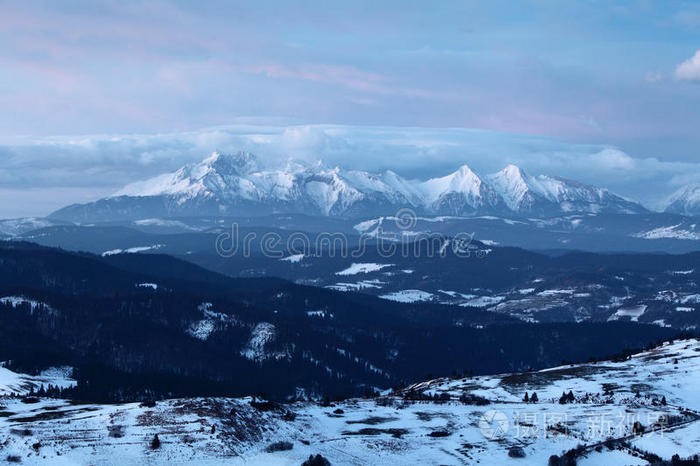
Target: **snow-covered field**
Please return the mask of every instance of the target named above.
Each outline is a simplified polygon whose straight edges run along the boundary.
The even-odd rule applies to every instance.
[[[617,320],[621,317],[630,317],[630,320],[636,322],[639,318],[646,311],[647,305],[636,305],[638,306],[626,307],[622,307],[617,310],[613,315],[608,318],[609,321]]]
[[[354,263],[349,267],[336,273],[336,275],[346,276],[359,274],[360,273],[366,274],[372,272],[378,271],[384,268],[393,266],[393,264],[387,264],[365,263]]]
[[[433,299],[433,294],[420,290],[412,289],[410,290],[402,290],[395,292],[378,296],[381,298],[393,301],[405,303],[409,303],[423,301],[428,301]]]
[[[132,254],[155,250],[162,248],[165,245],[161,244],[156,244],[148,246],[140,246],[123,249],[116,249],[105,251],[101,254],[104,257],[120,254]]]
[[[645,239],[654,239],[671,238],[685,240],[696,240],[700,239],[700,234],[694,231],[688,229],[678,228],[682,226],[680,225],[667,226],[661,227],[646,231],[640,232],[632,236]]]
[[[298,263],[306,256],[303,254],[295,254],[279,259],[282,261],[293,263]]]
[[[204,464],[299,465],[312,454],[321,454],[334,465],[399,464],[509,464],[546,465],[550,457],[581,446],[576,453],[578,464],[593,465],[649,464],[650,452],[668,461],[677,452],[683,459],[700,453],[700,393],[696,390],[700,376],[700,345],[697,340],[680,340],[621,361],[562,366],[537,372],[431,380],[373,399],[353,399],[326,406],[311,402],[298,402],[285,405],[254,403],[252,399],[187,399],[162,401],[150,407],[134,403],[114,405],[82,404],[61,400],[0,398],[0,440],[0,461],[10,457],[25,464],[126,464]],[[523,402],[524,393],[537,393],[538,402]],[[150,446],[156,433],[161,443],[157,449]],[[563,392],[572,394],[571,399],[559,403]],[[635,421],[642,424],[644,432],[634,432]],[[6,373],[0,380],[4,385],[9,378]],[[518,459],[508,453],[525,455]]]
[[[47,389],[49,384],[59,388],[67,388],[75,385],[75,381],[70,378],[73,369],[69,367],[55,367],[47,369],[36,376],[16,373],[0,365],[0,397],[15,394],[25,394],[31,391],[37,391],[42,385]],[[0,406],[2,405],[0,400]]]
[[[357,291],[370,288],[374,288],[378,289],[382,287],[387,282],[383,282],[377,279],[371,280],[364,280],[354,283],[339,282],[325,287],[331,289],[338,291]]]

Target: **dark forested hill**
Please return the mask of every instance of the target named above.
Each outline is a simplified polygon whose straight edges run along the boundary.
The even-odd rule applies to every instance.
[[[372,296],[303,286],[275,278],[230,278],[168,256],[129,254],[103,257],[54,249],[21,242],[0,242],[0,359],[19,369],[32,371],[55,363],[75,366],[81,383],[76,396],[109,399],[128,399],[154,396],[263,393],[279,398],[297,395],[342,396],[402,384],[433,375],[504,372],[555,365],[564,360],[582,360],[640,346],[675,333],[670,329],[633,323],[527,324],[505,315],[467,307],[446,306],[435,303],[397,303]]]

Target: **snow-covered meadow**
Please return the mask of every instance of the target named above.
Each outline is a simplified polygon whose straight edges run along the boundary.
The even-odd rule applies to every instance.
[[[551,456],[575,450],[578,464],[601,465],[649,464],[650,454],[669,461],[675,453],[685,458],[700,453],[698,437],[700,398],[696,388],[700,372],[700,345],[697,340],[683,340],[638,354],[626,360],[564,366],[535,372],[431,380],[371,399],[353,399],[326,405],[305,401],[281,405],[252,399],[203,398],[167,400],[149,406],[136,403],[108,405],[78,403],[64,400],[6,397],[0,398],[0,436],[7,439],[0,447],[0,458],[30,464],[262,464],[299,465],[312,454],[321,454],[333,464],[547,464]],[[25,392],[36,387],[41,378],[22,376],[2,368],[0,380],[2,393]],[[523,402],[524,393],[537,393],[537,402]],[[161,444],[156,449],[151,446],[156,433]],[[560,402],[562,394],[571,392],[573,398]],[[23,378],[33,384],[16,382]]]

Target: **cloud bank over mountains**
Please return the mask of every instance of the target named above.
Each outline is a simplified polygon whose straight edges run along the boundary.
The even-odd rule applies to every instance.
[[[0,217],[42,215],[71,202],[87,202],[112,193],[127,184],[177,169],[187,163],[197,162],[214,150],[225,152],[248,151],[255,154],[262,165],[273,168],[297,161],[312,163],[321,160],[324,165],[377,172],[390,169],[409,179],[425,179],[452,171],[466,163],[479,174],[493,173],[513,163],[533,174],[557,175],[608,188],[615,193],[639,200],[651,208],[681,186],[700,179],[700,163],[663,161],[653,158],[638,158],[611,146],[587,144],[572,144],[545,137],[490,131],[462,129],[385,127],[331,125],[274,125],[236,124],[180,133],[72,136],[37,138],[6,138],[0,141],[0,182],[4,196],[22,196],[24,209],[21,213],[8,204],[0,208]]]
[[[276,2],[273,15],[269,3],[215,0],[200,2],[161,0],[153,2],[35,1],[5,0],[0,21],[0,136],[111,133],[148,133],[201,128],[234,121],[235,117],[292,118],[297,123],[333,122],[337,124],[475,128],[542,135],[585,143],[607,142],[637,155],[665,160],[694,161],[693,148],[700,144],[700,87],[684,79],[695,77],[693,60],[678,69],[678,79],[672,78],[678,66],[698,51],[700,4],[691,1],[623,0],[618,2],[488,1],[469,0],[440,2],[440,8],[428,8],[421,2],[384,1],[322,2]]]
[[[273,15],[267,2],[211,1],[98,2],[83,0],[66,2],[6,0],[0,16],[0,210],[0,217],[47,213],[69,202],[85,202],[107,195],[124,185],[200,160],[215,149],[228,152],[247,150],[272,164],[292,158],[322,159],[326,164],[377,171],[388,167],[407,177],[433,177],[467,164],[480,174],[491,173],[512,162],[533,174],[555,174],[602,186],[649,203],[698,178],[700,135],[700,57],[698,50],[700,3],[656,0],[605,2],[448,1],[433,9],[414,2],[384,1],[277,3]],[[480,128],[487,131],[412,128]],[[307,126],[324,121],[346,126]],[[236,125],[210,128],[221,123]]]

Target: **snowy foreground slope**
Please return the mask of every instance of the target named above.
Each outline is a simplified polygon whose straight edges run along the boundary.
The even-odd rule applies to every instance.
[[[0,461],[40,464],[300,464],[312,454],[321,454],[333,464],[548,464],[551,457],[582,446],[568,455],[581,465],[649,464],[659,459],[670,461],[675,453],[684,459],[700,453],[700,393],[696,390],[700,379],[700,345],[697,340],[682,340],[636,355],[624,361],[565,366],[529,373],[431,380],[375,399],[355,399],[324,406],[308,402],[281,405],[244,399],[186,399],[157,402],[155,406],[80,404],[61,400],[0,397]],[[523,403],[524,394],[537,392],[537,403]],[[156,449],[151,446],[156,433],[161,443]],[[5,373],[0,382],[14,378]],[[560,398],[571,391],[572,397]]]

